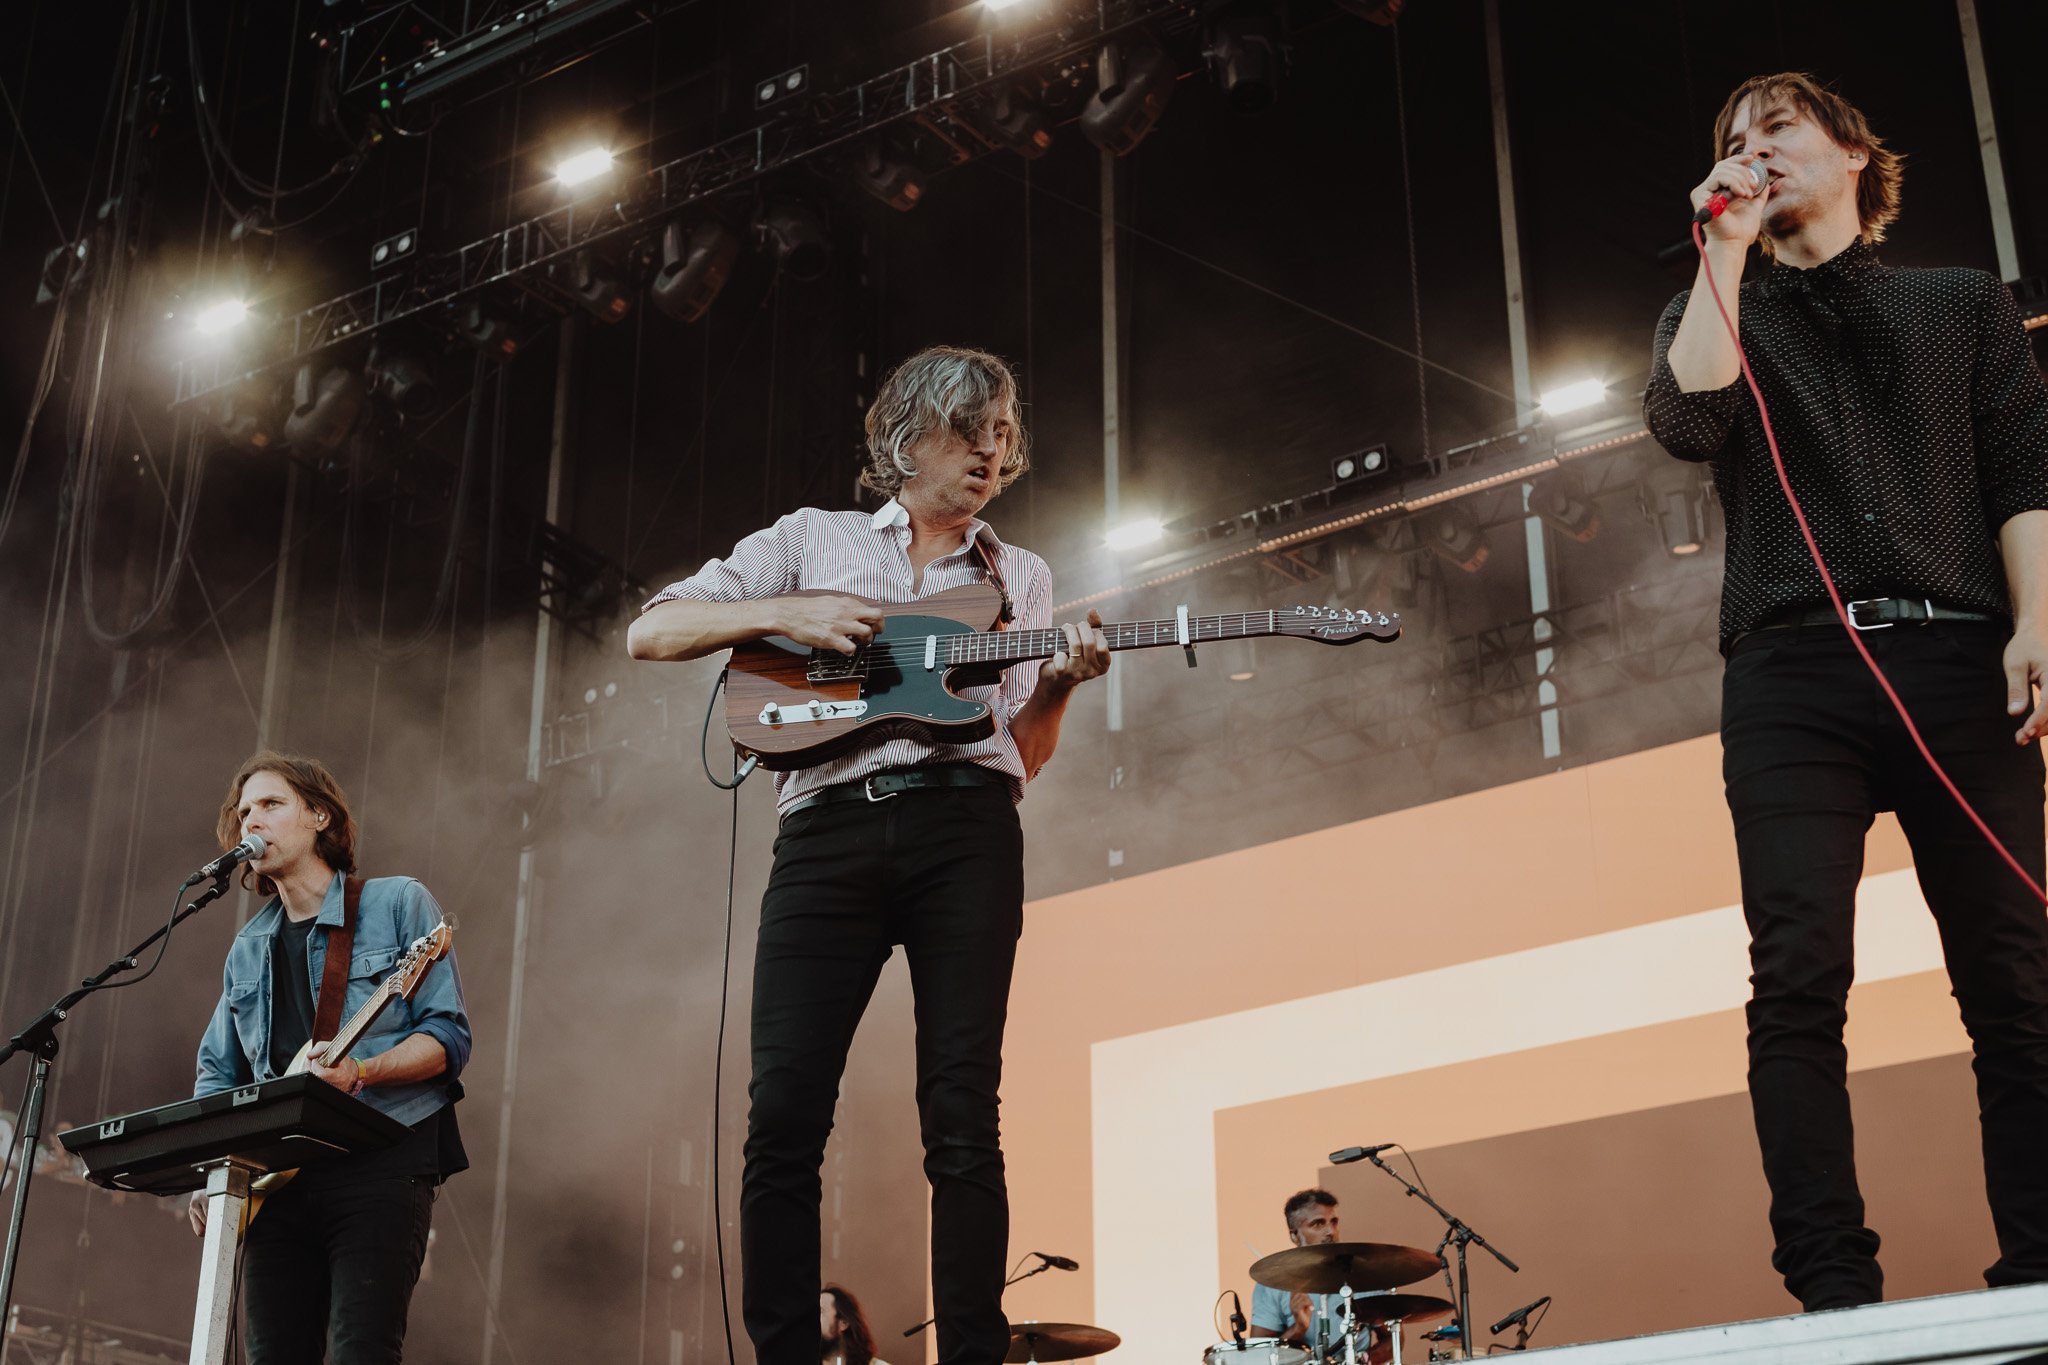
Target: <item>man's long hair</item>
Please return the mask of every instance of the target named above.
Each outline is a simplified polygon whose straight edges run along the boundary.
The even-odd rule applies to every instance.
[[[1029,468],[1029,441],[1022,420],[1019,385],[1005,362],[995,355],[977,350],[941,346],[924,349],[905,360],[885,379],[864,420],[870,462],[860,475],[861,485],[893,498],[918,470],[909,450],[920,438],[944,426],[971,440],[995,407],[1011,424],[1011,440],[996,479],[999,492]]]
[[[834,1354],[833,1346],[843,1353],[845,1365],[871,1365],[875,1357],[875,1344],[872,1330],[859,1303],[849,1291],[837,1284],[825,1284],[821,1291],[833,1298],[836,1314],[844,1327],[838,1343],[829,1344],[821,1341],[821,1360]]]
[[[1867,163],[1857,177],[1857,208],[1862,235],[1871,244],[1879,243],[1900,211],[1904,155],[1887,147],[1871,128],[1863,113],[1837,92],[1806,72],[1783,72],[1749,78],[1729,95],[1715,121],[1713,161],[1724,159],[1735,114],[1744,100],[1749,100],[1753,121],[1774,103],[1788,99],[1816,121],[1840,147],[1865,153]],[[1768,234],[1761,234],[1758,245],[1767,257],[1775,252]]]
[[[314,813],[327,815],[326,824],[316,832],[314,852],[332,869],[345,873],[355,872],[358,831],[339,782],[319,759],[263,749],[244,761],[229,785],[218,816],[216,834],[222,851],[233,848],[241,839],[239,808],[245,783],[259,772],[272,772],[282,779]],[[276,895],[276,884],[268,877],[256,875],[255,888],[262,896]],[[250,869],[243,867],[243,884],[247,887]]]

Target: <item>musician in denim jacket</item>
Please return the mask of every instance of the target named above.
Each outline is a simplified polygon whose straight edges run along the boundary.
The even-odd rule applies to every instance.
[[[423,1261],[438,1183],[467,1166],[453,1106],[472,1039],[453,956],[431,966],[410,998],[393,998],[346,1056],[327,1059],[312,1047],[303,1069],[408,1126],[409,1134],[394,1144],[306,1168],[267,1199],[249,1227],[245,1247],[245,1346],[250,1365],[363,1365],[400,1360],[409,1302]],[[344,925],[347,883],[355,870],[356,827],[338,783],[319,761],[264,751],[246,761],[229,788],[217,831],[224,848],[254,833],[266,849],[243,873],[272,898],[235,937],[223,970],[223,990],[198,1049],[195,1096],[283,1076],[313,1037],[330,936]],[[362,1008],[414,943],[433,932],[443,916],[433,896],[414,878],[388,877],[361,882],[340,1021]],[[206,1205],[201,1193],[189,1205],[195,1231],[204,1232]]]

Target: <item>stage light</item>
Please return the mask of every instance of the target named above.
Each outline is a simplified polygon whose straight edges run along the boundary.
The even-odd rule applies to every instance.
[[[757,222],[757,228],[775,252],[780,270],[796,280],[809,281],[823,277],[829,265],[831,250],[824,226],[815,213],[800,203],[785,200],[767,205]]]
[[[1097,57],[1097,89],[1089,99],[1079,121],[1083,134],[1100,148],[1120,157],[1132,151],[1155,127],[1173,93],[1178,73],[1171,58],[1156,44],[1141,35],[1105,43]]]
[[[218,411],[218,424],[223,438],[234,448],[255,452],[265,451],[276,445],[281,436],[278,418],[278,395],[274,385],[257,381],[231,388],[222,399]]]
[[[1470,513],[1457,503],[1446,503],[1430,514],[1423,530],[1423,537],[1431,551],[1467,573],[1477,573],[1489,558],[1490,550],[1476,521]]]
[[[578,253],[571,264],[571,291],[587,312],[600,321],[615,324],[626,316],[632,305],[632,295],[613,268],[586,249]]]
[[[512,358],[521,348],[511,317],[496,307],[482,300],[472,300],[464,305],[457,319],[457,331],[470,345],[496,359],[505,360]]]
[[[688,228],[680,221],[669,222],[663,233],[662,263],[650,283],[650,295],[657,308],[678,321],[693,322],[704,316],[725,284],[742,246],[739,235],[720,221],[706,220]]]
[[[412,258],[416,253],[418,245],[418,229],[407,229],[384,239],[373,246],[371,254],[372,270],[380,269]]]
[[[1385,474],[1393,468],[1387,446],[1380,444],[1341,455],[1331,460],[1331,478],[1333,486],[1365,481]]]
[[[394,406],[403,418],[414,419],[427,416],[437,404],[440,396],[437,383],[431,371],[417,359],[404,353],[380,347],[372,352],[368,366],[372,390]]]
[[[1158,518],[1141,518],[1126,523],[1110,530],[1105,537],[1105,543],[1111,550],[1120,552],[1140,548],[1158,542],[1164,535],[1164,525]]]
[[[1026,159],[1038,159],[1049,150],[1053,141],[1052,120],[1044,109],[1021,92],[1009,87],[997,93],[988,130],[994,139]]]
[[[1674,557],[1689,557],[1702,551],[1707,543],[1706,494],[1703,480],[1696,468],[1673,461],[1660,459],[1653,464],[1641,488],[1641,498],[1646,516],[1658,525],[1667,553]]]
[[[855,181],[863,191],[900,212],[906,212],[915,207],[925,191],[923,174],[909,158],[880,143],[868,143],[859,153],[855,168]]]
[[[983,5],[986,10],[997,13],[1014,8],[1024,0],[983,0]]]
[[[214,303],[200,310],[195,316],[194,330],[205,336],[218,336],[240,325],[250,315],[247,302],[237,299],[231,299]]]
[[[1228,103],[1239,113],[1254,114],[1270,108],[1277,100],[1284,62],[1274,15],[1262,7],[1235,3],[1216,13],[1209,22],[1206,54],[1218,84]]]
[[[296,449],[330,453],[339,449],[360,417],[366,392],[361,378],[350,369],[307,362],[295,374],[291,405],[282,430],[286,441]]]
[[[555,174],[559,183],[566,188],[572,188],[596,178],[608,172],[614,164],[613,154],[606,148],[590,148],[575,153],[557,164]]]
[[[1576,478],[1559,473],[1535,486],[1529,497],[1529,509],[1545,523],[1560,534],[1579,543],[1587,543],[1598,534],[1602,523],[1597,507],[1585,498]]]
[[[1606,384],[1596,379],[1587,379],[1574,382],[1546,392],[1539,399],[1539,407],[1548,415],[1558,415],[1590,407],[1603,401],[1606,396]]]

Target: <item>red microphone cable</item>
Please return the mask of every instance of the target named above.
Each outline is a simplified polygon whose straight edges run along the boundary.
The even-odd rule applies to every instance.
[[[1905,705],[1862,640],[1861,633],[1854,626],[1792,485],[1772,426],[1768,408],[1734,324],[1719,293],[1699,222],[1690,228],[1717,309],[1737,351],[1741,372],[1756,402],[1779,483],[1793,513],[1809,553],[1824,582],[1831,603],[1853,647],[1888,698],[1926,764],[1966,816],[2035,897],[2048,904],[2048,894],[2001,841],[1965,797],[1934,756]]]

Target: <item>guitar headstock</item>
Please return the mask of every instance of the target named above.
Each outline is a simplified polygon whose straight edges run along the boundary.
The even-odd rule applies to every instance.
[[[395,966],[385,983],[395,998],[409,999],[434,963],[445,957],[451,946],[454,927],[452,922],[444,918],[430,933],[414,941]]]
[[[1351,644],[1367,638],[1384,642],[1398,639],[1401,633],[1401,618],[1398,612],[1356,610],[1334,607],[1298,606],[1276,612],[1276,633],[1310,639],[1323,643],[1337,645]]]

